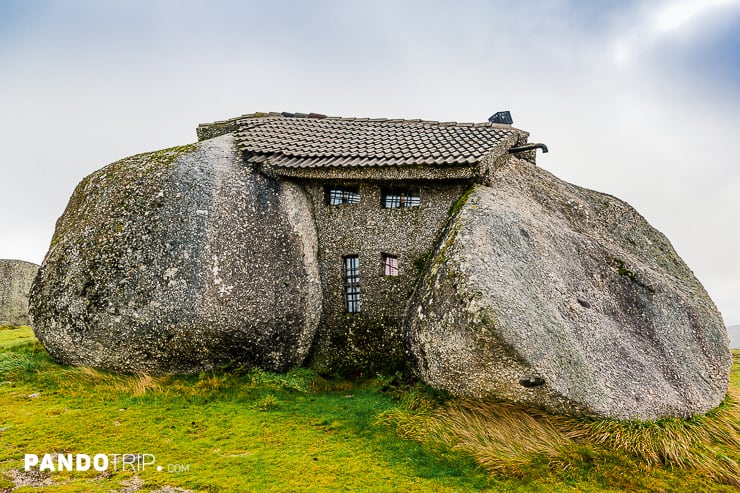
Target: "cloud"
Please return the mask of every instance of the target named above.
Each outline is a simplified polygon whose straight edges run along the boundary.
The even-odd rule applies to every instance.
[[[652,26],[655,32],[660,33],[665,33],[678,30],[703,16],[710,14],[721,14],[722,7],[736,7],[740,5],[740,1],[736,0],[703,0],[699,2],[692,0],[680,0],[666,3],[659,8],[652,20]]]
[[[530,2],[480,1],[276,2],[97,2],[79,0],[67,2],[0,2],[0,106],[7,118],[0,119],[0,171],[5,203],[0,210],[0,256],[41,261],[58,218],[75,185],[88,173],[123,156],[193,141],[195,124],[252,111],[312,111],[343,116],[416,117],[443,120],[482,121],[498,110],[512,110],[516,126],[531,131],[533,140],[546,142],[552,151],[539,162],[561,178],[627,199],[670,239],[718,302],[729,321],[740,322],[740,299],[730,280],[740,278],[740,267],[735,252],[740,240],[732,211],[740,210],[736,156],[725,144],[736,140],[740,124],[735,108],[740,106],[737,54],[740,50],[740,1],[676,2],[647,3],[635,1],[576,2],[567,0]]]
[[[635,10],[633,15],[625,16],[611,43],[610,55],[613,63],[622,69],[630,69],[641,74],[647,72],[661,77],[662,82],[671,77],[669,86],[681,87],[687,85],[683,81],[694,86],[715,87],[719,83],[737,91],[740,66],[732,61],[736,56],[740,43],[738,28],[740,21],[740,0],[708,0],[700,2],[679,0],[643,5]]]

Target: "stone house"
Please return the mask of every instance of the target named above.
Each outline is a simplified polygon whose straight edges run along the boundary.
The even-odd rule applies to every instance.
[[[318,368],[363,369],[378,367],[399,367],[404,360],[402,331],[407,305],[425,263],[454,205],[472,184],[490,182],[493,169],[512,153],[534,162],[535,145],[527,145],[528,133],[501,123],[464,123],[393,119],[340,118],[314,114],[258,113],[198,126],[197,133],[200,141],[227,133],[234,133],[245,164],[274,179],[291,181],[300,185],[310,199],[318,236],[319,267],[324,301],[318,332],[311,355],[311,365]],[[302,289],[296,285],[285,289]]]
[[[348,376],[408,369],[430,386],[467,398],[508,400],[561,413],[644,420],[703,413],[721,403],[728,386],[731,357],[722,317],[699,282],[668,241],[631,207],[614,197],[566,183],[535,164],[535,150],[543,144],[527,144],[528,134],[503,122],[464,124],[409,120],[329,118],[318,115],[264,113],[198,126],[198,143],[123,158],[85,177],[71,196],[31,290],[29,303],[35,334],[55,361],[129,373],[189,373],[231,366],[283,372],[302,364],[322,373],[341,372]]]

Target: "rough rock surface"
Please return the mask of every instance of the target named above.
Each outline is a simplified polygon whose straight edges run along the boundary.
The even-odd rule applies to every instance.
[[[121,372],[190,372],[235,363],[279,372],[302,363],[310,348],[321,311],[321,295],[318,270],[316,233],[306,195],[295,185],[274,181],[244,166],[230,134],[196,144],[133,156],[112,164],[88,176],[79,184],[57,226],[54,238],[31,293],[31,312],[36,335],[55,359],[68,364],[87,365]]]
[[[426,383],[457,395],[481,398],[498,398],[544,407],[554,412],[634,419],[653,419],[665,416],[686,416],[707,411],[721,403],[727,389],[731,359],[723,320],[706,292],[663,235],[651,227],[633,208],[613,197],[567,184],[531,164],[515,159],[498,169],[491,187],[478,186],[448,228],[409,306],[407,333],[409,348],[418,372]]]
[[[28,309],[28,301],[30,288],[39,267],[35,264],[19,260],[4,260],[0,261],[0,326],[8,325],[13,326],[25,325],[29,324]]]

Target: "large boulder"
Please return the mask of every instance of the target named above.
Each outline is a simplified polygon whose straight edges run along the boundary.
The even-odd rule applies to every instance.
[[[513,159],[496,171],[492,185],[476,187],[448,228],[424,274],[409,308],[407,332],[409,349],[420,377],[429,384],[459,396],[502,399],[539,406],[558,413],[647,420],[667,416],[686,416],[707,411],[721,403],[727,390],[731,358],[723,320],[706,292],[663,235],[650,226],[632,207],[614,197],[573,186],[526,162]]]
[[[34,278],[38,270],[38,265],[25,261],[0,259],[0,326],[17,326],[29,324],[28,307],[29,292]]]
[[[31,293],[31,311],[36,335],[54,359],[67,364],[86,365],[120,372],[192,372],[230,364],[281,371],[302,363],[311,346],[321,311],[321,295],[317,259],[317,238],[308,200],[300,187],[272,180],[244,165],[230,134],[192,145],[134,156],[109,165],[81,181],[57,225],[53,240]]]

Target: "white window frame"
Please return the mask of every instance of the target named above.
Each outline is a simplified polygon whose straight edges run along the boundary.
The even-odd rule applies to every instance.
[[[399,269],[398,256],[385,253],[382,254],[383,262],[383,271],[385,276],[395,277],[399,275]]]

